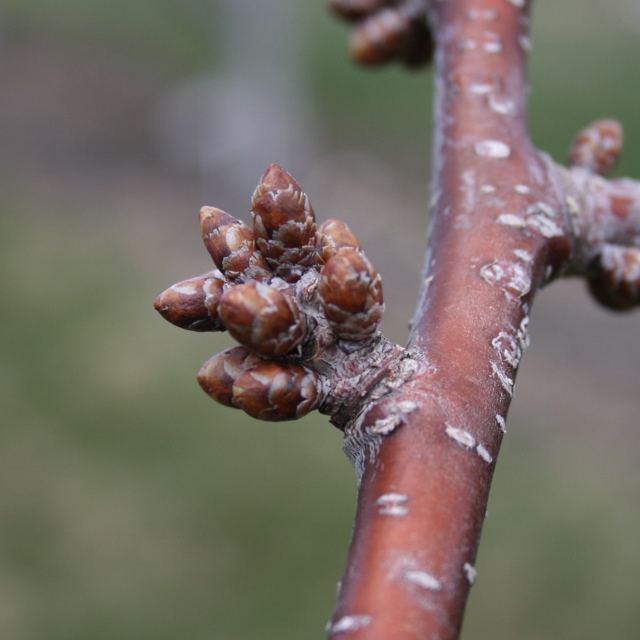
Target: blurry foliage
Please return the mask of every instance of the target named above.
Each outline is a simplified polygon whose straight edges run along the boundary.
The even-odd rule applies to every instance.
[[[322,636],[346,553],[354,506],[355,478],[340,450],[340,435],[318,414],[297,423],[263,424],[211,402],[198,388],[194,377],[202,361],[229,344],[225,337],[183,333],[163,322],[151,307],[154,296],[173,281],[193,274],[192,263],[209,268],[197,238],[195,196],[185,197],[183,223],[168,222],[171,204],[145,203],[149,181],[183,191],[181,180],[145,166],[143,182],[124,158],[127,181],[112,167],[100,167],[100,186],[83,182],[85,174],[62,175],[29,174],[13,158],[1,156],[5,175],[0,178],[0,284],[2,291],[0,379],[0,637],[16,640],[164,640],[296,639]],[[619,441],[605,449],[587,436],[577,441],[554,432],[535,433],[525,418],[509,427],[496,478],[464,637],[538,640],[554,637],[635,639],[640,625],[636,602],[640,587],[638,477],[632,454]],[[537,0],[534,16],[531,119],[534,142],[561,160],[575,131],[596,117],[613,116],[624,122],[628,142],[619,173],[640,176],[638,38],[623,37],[608,16],[616,10],[604,2]],[[326,14],[321,0],[309,0],[307,60],[315,105],[322,115],[326,151],[356,145],[417,180],[424,180],[429,156],[431,73],[359,70],[347,60],[344,45],[347,30]],[[87,45],[151,61],[170,76],[193,73],[217,62],[216,49],[198,4],[151,0],[5,0],[0,17],[4,47],[18,36]]]
[[[182,3],[170,0],[58,0],[51,2],[44,0],[4,0],[0,17],[13,30],[34,31],[60,37],[91,43],[98,47],[114,47],[128,52],[133,56],[141,55],[151,57],[161,64],[185,69],[202,66],[208,59],[212,46],[206,28],[206,23],[197,19],[201,17],[200,11],[186,11],[192,3],[197,8],[200,3],[186,2]]]

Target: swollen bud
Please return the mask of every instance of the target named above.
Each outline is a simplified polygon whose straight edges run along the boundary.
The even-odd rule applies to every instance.
[[[225,328],[218,315],[218,303],[223,291],[224,282],[217,278],[205,275],[180,282],[175,284],[165,291],[156,299],[154,306],[159,313],[168,321],[181,328],[199,332],[212,331],[224,331]]]
[[[320,398],[320,384],[318,376],[301,365],[280,363],[273,361],[262,361],[241,373],[233,385],[233,403],[251,416],[260,420],[273,421],[293,420],[302,417],[319,406]]]
[[[371,338],[376,332],[384,311],[382,281],[369,260],[360,251],[350,248],[342,248],[325,265],[320,275],[319,294],[322,307],[329,322],[340,338],[347,340],[361,341]]]
[[[256,250],[252,231],[246,224],[227,213],[214,207],[203,207],[200,212],[200,224],[202,236],[206,247],[216,265],[225,276],[231,280],[242,279],[264,279],[271,275],[269,268],[263,256]]]
[[[594,273],[588,280],[589,290],[598,302],[607,307],[616,310],[628,310],[640,305],[640,249],[633,247],[623,247],[606,243],[599,257]]]
[[[329,219],[323,223],[318,229],[316,245],[317,243],[318,262],[323,265],[332,257],[336,254],[339,249],[348,247],[359,250],[361,249],[360,245],[356,237],[344,222],[336,219]]]
[[[219,313],[223,323],[233,337],[244,346],[261,355],[270,357],[287,355],[302,343],[306,336],[307,324],[304,315],[293,298],[272,287],[262,283],[248,283],[234,287],[222,295],[219,305]]]
[[[415,66],[429,62],[433,54],[434,46],[431,34],[426,21],[426,17],[422,15],[416,15],[414,11],[398,7],[390,7],[366,17],[357,25],[352,34],[350,45],[351,54],[358,62],[368,65],[379,65],[395,59],[399,59],[409,66]]]
[[[226,350],[209,359],[203,366],[198,375],[198,382],[206,393],[216,401],[226,406],[235,407],[239,406],[233,401],[233,385],[235,381],[244,371],[260,362],[260,357],[240,345]]]
[[[583,167],[603,176],[607,175],[617,164],[623,145],[623,133],[621,125],[616,120],[604,119],[593,123],[579,132],[573,143],[569,156],[569,165]]]
[[[290,283],[297,281],[305,271],[315,266],[315,241],[316,227],[315,216],[307,196],[296,181],[283,169],[276,165],[271,165],[262,177],[253,195],[252,202],[253,224],[253,233],[257,247],[276,274]]]

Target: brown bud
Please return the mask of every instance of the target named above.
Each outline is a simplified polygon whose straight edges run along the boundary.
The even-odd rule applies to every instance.
[[[583,167],[603,176],[608,174],[617,163],[623,146],[623,133],[621,125],[616,120],[604,119],[593,123],[578,133],[569,154],[569,165]]]
[[[395,59],[399,59],[412,66],[426,62],[431,58],[433,51],[433,42],[424,15],[416,15],[415,11],[399,7],[390,7],[364,18],[355,28],[352,34],[350,45],[351,54],[360,63],[368,65],[378,65]]]
[[[337,14],[348,19],[357,19],[379,10],[383,7],[393,4],[395,0],[328,0],[329,7]]]
[[[384,311],[382,281],[369,260],[361,252],[351,248],[342,248],[325,265],[320,275],[319,292],[321,302],[325,315],[340,338],[347,340],[366,340],[374,335]]]
[[[256,250],[252,231],[246,224],[227,213],[219,209],[211,207],[203,207],[200,212],[200,225],[203,239],[206,247],[216,265],[225,276],[231,280],[242,279],[263,279],[272,274],[263,256]]]
[[[404,47],[399,51],[398,56],[401,61],[408,67],[418,67],[430,63],[435,53],[435,43],[426,18],[412,20],[411,27],[407,34]]]
[[[180,282],[175,284],[165,291],[156,299],[154,306],[159,313],[168,321],[181,328],[196,331],[224,331],[225,328],[218,315],[218,302],[222,293],[224,284],[222,280],[205,275]]]
[[[216,401],[226,406],[237,407],[233,399],[233,385],[235,381],[244,371],[260,362],[260,357],[241,346],[237,346],[226,350],[209,359],[203,366],[198,375],[198,382],[206,393]]]
[[[329,219],[318,228],[317,239],[318,262],[323,265],[332,257],[336,254],[339,249],[348,247],[359,250],[361,249],[360,245],[356,237],[344,222],[336,219]]]
[[[251,416],[258,419],[268,421],[281,421],[301,418],[318,406],[320,399],[319,389],[320,385],[318,376],[301,365],[283,363],[272,361],[262,361],[240,374],[233,386],[233,402]]]
[[[307,323],[304,315],[293,298],[272,287],[262,283],[247,283],[230,289],[220,298],[219,309],[220,317],[231,335],[244,346],[264,356],[281,356],[291,353],[306,337]]]
[[[253,232],[257,246],[277,275],[290,282],[296,282],[306,270],[315,266],[315,241],[316,227],[315,216],[307,196],[296,181],[285,171],[276,165],[271,165],[262,177],[252,197]]]
[[[593,274],[588,281],[590,292],[600,304],[615,310],[628,310],[640,305],[640,249],[633,247],[623,247],[606,243],[599,257]]]

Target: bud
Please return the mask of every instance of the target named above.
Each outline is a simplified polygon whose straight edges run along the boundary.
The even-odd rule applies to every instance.
[[[398,54],[401,61],[408,67],[417,67],[425,65],[431,62],[435,52],[435,42],[427,20],[425,15],[420,18],[413,20],[405,41],[405,45]]]
[[[219,313],[222,321],[233,337],[244,346],[264,356],[275,357],[291,353],[306,338],[307,324],[304,315],[293,298],[272,287],[262,283],[248,283],[233,287],[223,294],[219,304]]]
[[[328,0],[329,8],[341,16],[348,19],[357,19],[374,12],[385,6],[393,4],[395,0]]]
[[[317,235],[317,244],[318,262],[323,265],[332,257],[336,254],[339,249],[348,247],[359,250],[361,249],[360,245],[356,237],[344,222],[336,219],[329,219],[319,227]]]
[[[411,67],[428,62],[433,54],[434,43],[424,15],[418,14],[410,8],[390,7],[364,18],[355,28],[352,34],[350,45],[351,54],[358,62],[368,65],[377,65],[385,63],[397,58],[401,60]]]
[[[256,245],[276,274],[289,282],[296,282],[306,270],[314,267],[316,262],[315,247],[316,221],[307,196],[296,181],[285,171],[276,165],[271,165],[262,177],[253,195],[252,201],[253,229]]]
[[[569,156],[569,165],[574,166],[579,166],[601,175],[605,176],[614,168],[618,161],[623,145],[623,131],[621,126],[617,121],[604,119],[593,123],[579,132],[573,143]]]
[[[198,382],[206,393],[216,401],[226,406],[235,407],[239,406],[233,401],[233,385],[235,381],[244,371],[260,362],[260,357],[240,345],[226,350],[209,359],[203,366],[198,375]]]
[[[260,420],[275,421],[294,420],[302,417],[319,406],[320,398],[319,390],[320,384],[318,376],[301,365],[262,360],[239,375],[233,386],[233,403],[251,416]]]
[[[200,212],[200,224],[203,240],[208,251],[216,265],[225,276],[231,280],[242,279],[263,279],[272,274],[263,256],[256,250],[252,231],[246,224],[227,213],[219,209],[211,207],[203,207]]]
[[[325,265],[320,275],[319,292],[322,307],[329,322],[340,338],[355,341],[366,340],[374,335],[384,311],[382,281],[369,260],[361,252],[351,248],[342,248]]]
[[[205,275],[180,282],[175,284],[165,291],[156,299],[154,306],[159,313],[168,321],[181,328],[199,332],[212,331],[222,331],[226,330],[218,315],[218,303],[223,291],[224,282],[219,279]]]
[[[588,280],[589,290],[599,303],[614,310],[628,310],[640,305],[640,249],[633,247],[623,247],[606,243],[598,260],[594,274]]]

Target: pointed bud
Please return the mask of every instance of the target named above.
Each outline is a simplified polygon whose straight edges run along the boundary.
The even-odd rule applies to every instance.
[[[329,219],[319,227],[317,235],[317,244],[318,262],[323,265],[332,257],[336,254],[339,249],[348,247],[359,250],[361,249],[360,245],[356,237],[344,222],[336,219]]]
[[[194,331],[222,331],[226,330],[218,315],[218,302],[222,293],[224,284],[222,280],[205,275],[180,282],[174,285],[162,293],[155,301],[154,307],[165,319],[178,327]]]
[[[617,164],[623,145],[623,133],[621,125],[616,121],[611,119],[596,121],[578,133],[569,154],[569,165],[583,167],[603,176],[607,175]]]
[[[315,266],[315,239],[316,229],[315,216],[307,196],[296,181],[285,171],[276,165],[271,165],[262,177],[253,195],[252,201],[253,229],[256,245],[276,274],[289,282],[296,282],[305,271]]]
[[[251,416],[258,419],[268,421],[281,421],[298,419],[318,407],[320,399],[320,385],[318,376],[301,365],[276,362],[263,360],[251,368],[245,371],[237,378],[233,387],[233,403]]]
[[[272,287],[262,283],[248,283],[231,288],[223,295],[219,304],[219,314],[224,324],[234,338],[244,346],[264,356],[282,356],[290,353],[306,339],[307,323],[304,315],[293,298]]]
[[[206,247],[216,265],[225,276],[231,280],[242,279],[262,279],[272,275],[262,255],[256,250],[252,231],[246,224],[223,211],[212,207],[203,207],[200,212],[200,225],[203,239]]]
[[[428,61],[431,56],[433,47],[425,16],[416,16],[414,11],[405,10],[400,7],[390,7],[364,18],[355,28],[352,35],[350,45],[351,54],[358,62],[368,65],[379,65],[394,59],[401,59],[411,65],[416,65]]]
[[[226,350],[209,359],[203,366],[198,375],[198,382],[206,393],[216,401],[226,406],[237,407],[233,399],[233,385],[236,379],[246,370],[260,362],[260,357],[241,346],[237,346]]]
[[[342,248],[325,264],[320,276],[319,293],[322,306],[328,320],[340,338],[347,340],[365,340],[374,336],[384,311],[382,281],[369,260],[359,251],[349,248]]]
[[[640,249],[635,247],[625,247],[609,244],[605,244],[597,263],[595,273],[588,281],[590,292],[600,304],[615,310],[628,310],[640,305]]]

